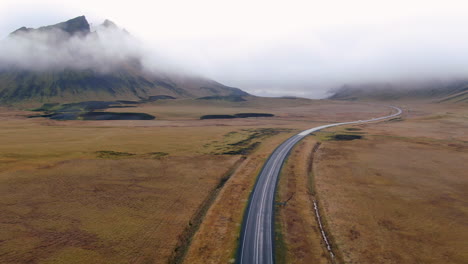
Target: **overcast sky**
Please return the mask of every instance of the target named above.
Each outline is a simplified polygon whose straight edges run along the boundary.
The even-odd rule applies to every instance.
[[[35,27],[58,23],[84,14],[91,23],[99,23],[108,18],[141,40],[163,60],[169,60],[180,67],[201,74],[230,86],[235,86],[257,95],[294,95],[310,97],[323,97],[327,89],[346,83],[393,81],[434,78],[468,77],[468,1],[395,0],[391,1],[338,1],[330,0],[312,1],[278,1],[240,0],[234,1],[212,0],[182,1],[153,1],[47,0],[0,0],[0,37],[4,38],[12,31],[22,26]]]

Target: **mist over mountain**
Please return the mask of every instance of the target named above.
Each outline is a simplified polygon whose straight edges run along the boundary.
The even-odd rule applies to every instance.
[[[95,31],[91,31],[90,27],[84,15],[76,18],[54,25],[34,29],[23,27],[11,33],[8,38],[2,41],[2,50],[0,51],[1,69],[14,67],[19,69],[40,71],[69,69],[93,69],[102,72],[107,72],[126,63],[130,60],[135,59],[140,59],[144,57],[144,50],[141,44],[129,34],[119,28],[113,23],[108,21],[96,27]]]
[[[167,63],[162,61],[158,63],[157,57],[147,49],[144,45],[125,30],[120,28],[114,22],[107,20],[101,24],[92,27],[83,15],[54,25],[40,27],[36,29],[24,27],[17,29],[1,42],[0,57],[0,102],[37,101],[43,102],[56,101],[71,101],[93,99],[140,99],[156,95],[168,95],[176,97],[196,97],[218,95],[226,96],[231,94],[244,95],[248,94],[238,89],[228,87],[214,81],[198,76],[191,75],[181,70],[168,70]]]

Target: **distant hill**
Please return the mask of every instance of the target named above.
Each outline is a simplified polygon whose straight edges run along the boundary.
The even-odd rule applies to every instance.
[[[11,33],[7,40],[14,55],[3,54],[0,58],[0,104],[12,104],[20,102],[35,102],[39,103],[56,102],[73,102],[95,100],[144,100],[154,96],[164,95],[179,98],[218,96],[244,96],[249,94],[239,89],[225,86],[215,81],[181,72],[177,73],[147,70],[142,64],[143,54],[118,48],[129,46],[129,33],[123,29],[118,28],[112,21],[107,20],[93,31],[85,17],[82,16],[60,23],[35,29],[23,27]],[[27,47],[23,50],[16,50],[16,46]],[[44,50],[51,54],[42,54]],[[114,47],[117,42],[120,46]]]
[[[345,85],[338,89],[334,90],[332,95],[328,98],[334,100],[377,100],[381,101],[402,100],[428,100],[433,102],[460,103],[468,103],[468,80],[460,80],[458,81],[447,81],[449,82],[434,81],[414,84],[377,84],[355,85]]]

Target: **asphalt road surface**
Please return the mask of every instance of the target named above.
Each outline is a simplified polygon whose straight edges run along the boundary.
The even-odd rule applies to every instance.
[[[401,109],[396,107],[390,106],[398,112],[396,113],[382,117],[367,120],[363,120],[331,124],[312,128],[301,132],[293,136],[281,144],[270,156],[259,175],[249,202],[241,231],[239,250],[236,263],[249,264],[267,264],[274,263],[274,233],[273,229],[274,225],[274,199],[277,182],[281,168],[288,154],[296,143],[311,133],[317,131],[330,127],[343,125],[364,123],[382,120],[398,116],[402,113]]]

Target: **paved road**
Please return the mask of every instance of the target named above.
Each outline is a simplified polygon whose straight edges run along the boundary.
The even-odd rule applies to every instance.
[[[248,205],[241,232],[240,242],[237,263],[248,264],[267,264],[274,263],[273,243],[274,235],[273,231],[274,223],[274,201],[275,191],[279,174],[286,157],[296,143],[312,132],[318,131],[325,128],[342,125],[355,124],[377,121],[397,116],[401,114],[402,110],[396,107],[390,106],[398,112],[391,115],[372,119],[330,124],[312,128],[293,136],[281,144],[270,156],[259,175]]]

